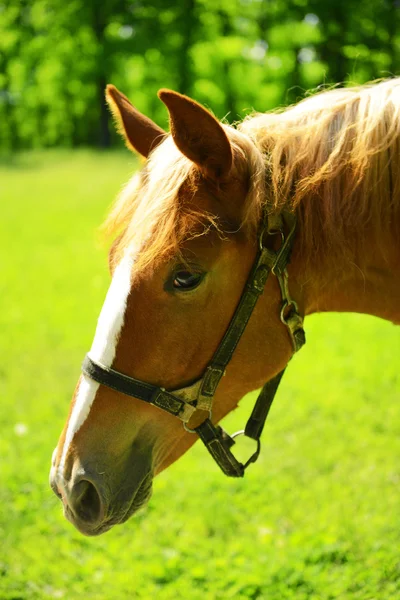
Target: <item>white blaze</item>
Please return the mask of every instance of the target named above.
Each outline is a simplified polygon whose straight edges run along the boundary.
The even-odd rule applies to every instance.
[[[116,268],[99,317],[95,334],[91,349],[89,353],[90,357],[106,366],[111,366],[115,356],[117,342],[123,325],[127,302],[131,284],[131,275],[133,264],[133,255],[126,254]],[[75,401],[68,425],[59,467],[60,474],[62,474],[69,447],[75,435],[87,418],[100,385],[83,374],[76,395]]]

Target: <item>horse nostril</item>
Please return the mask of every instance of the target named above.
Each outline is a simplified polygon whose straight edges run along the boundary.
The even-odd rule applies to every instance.
[[[72,510],[79,519],[87,523],[94,523],[100,521],[102,516],[102,504],[99,493],[94,485],[89,480],[81,480],[73,486],[69,503]]]

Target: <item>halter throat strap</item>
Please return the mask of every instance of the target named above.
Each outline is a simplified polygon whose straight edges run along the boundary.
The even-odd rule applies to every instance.
[[[258,299],[263,292],[269,275],[271,271],[278,279],[282,297],[280,316],[282,322],[288,329],[294,352],[298,351],[305,342],[303,322],[296,303],[289,295],[287,266],[290,260],[296,228],[296,218],[294,213],[285,213],[266,223],[259,235],[259,249],[238,305],[225,333],[213,357],[201,378],[190,385],[177,390],[168,391],[163,388],[128,376],[102,364],[86,355],[81,369],[85,375],[100,384],[153,405],[181,419],[186,430],[197,433],[214,459],[226,475],[234,477],[243,477],[246,468],[259,457],[260,449],[260,438],[266,419],[285,369],[264,385],[258,397],[250,417],[244,430],[230,436],[219,426],[215,426],[211,420],[213,399],[219,383],[248,323]],[[255,440],[257,445],[255,452],[244,464],[238,461],[231,450],[239,433]],[[194,429],[189,429],[187,423],[196,410],[207,410],[210,416]],[[277,234],[281,235],[281,244],[278,250],[269,249],[265,244],[268,237]]]

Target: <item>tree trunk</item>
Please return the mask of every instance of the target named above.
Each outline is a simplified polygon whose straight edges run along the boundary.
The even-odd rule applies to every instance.
[[[109,127],[109,116],[106,105],[105,96],[105,87],[107,83],[106,60],[107,58],[105,50],[105,35],[106,21],[103,14],[101,3],[94,3],[93,6],[92,18],[93,28],[98,44],[98,69],[96,75],[96,84],[99,113],[98,143],[100,147],[108,148],[111,141]]]
[[[399,9],[399,3],[395,0],[387,0],[388,4],[388,8],[387,29],[389,35],[388,44],[388,52],[390,57],[390,61],[388,69],[389,71],[389,75],[395,75],[398,68],[397,53],[396,42],[397,24],[400,10]]]
[[[183,39],[178,60],[178,67],[179,71],[178,76],[178,89],[181,93],[189,95],[191,90],[193,79],[192,61],[190,55],[190,51],[193,44],[193,39],[196,22],[195,10],[196,6],[196,0],[185,0],[182,4],[182,13],[181,18]]]
[[[230,61],[223,59],[222,64],[222,68],[224,75],[224,88],[226,101],[225,101],[228,113],[230,122],[237,120],[237,113],[235,93],[234,92],[230,72]],[[229,16],[228,14],[223,11],[219,11],[222,24],[222,33],[224,37],[228,37],[233,31]]]

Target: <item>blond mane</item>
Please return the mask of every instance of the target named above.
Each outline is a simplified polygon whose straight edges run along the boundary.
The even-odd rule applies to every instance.
[[[378,83],[343,89],[334,89],[316,94],[283,111],[254,115],[239,125],[240,130],[251,137],[266,159],[268,171],[268,201],[277,212],[285,206],[298,211],[301,241],[298,246],[303,262],[334,264],[344,255],[361,265],[365,244],[380,243],[389,232],[398,232],[400,225],[400,174],[399,169],[400,147],[400,78]]]
[[[400,195],[399,157],[400,143],[400,78],[376,84],[344,89],[335,89],[314,95],[287,109],[248,117],[237,129],[224,125],[235,154],[246,167],[251,185],[246,200],[246,217],[243,226],[252,236],[258,226],[263,205],[267,204],[269,212],[280,211],[284,206],[299,211],[300,251],[305,261],[325,260],[329,256],[333,262],[348,251],[350,236],[354,250],[354,239],[359,240],[358,253],[362,255],[362,243],[378,242],[387,233],[399,229]],[[184,196],[196,190],[196,170],[191,162],[179,152],[170,136],[151,155],[142,172],[134,176],[123,191],[106,220],[105,230],[113,236],[119,235],[115,256],[116,261],[128,245],[134,245],[139,252],[136,266],[139,272],[167,255],[177,253],[183,241],[191,237],[201,235],[211,227],[219,228],[218,217],[194,207]],[[178,194],[185,183],[185,194]]]

